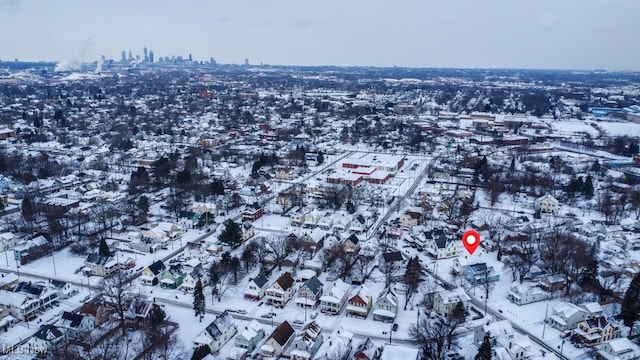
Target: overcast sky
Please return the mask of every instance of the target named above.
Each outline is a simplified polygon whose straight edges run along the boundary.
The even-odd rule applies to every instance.
[[[131,49],[134,55],[141,54],[144,46],[154,51],[155,57],[192,54],[195,60],[208,60],[211,56],[221,63],[242,63],[246,57],[252,64],[343,65],[423,67],[521,68],[640,70],[640,0],[398,0],[392,1],[370,0],[234,0],[230,1],[200,0],[110,0],[106,1],[42,0],[0,0],[0,60],[63,60],[77,57],[85,61],[97,60],[101,54],[119,61],[121,51]]]

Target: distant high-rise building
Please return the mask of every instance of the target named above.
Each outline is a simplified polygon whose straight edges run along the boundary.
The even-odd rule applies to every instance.
[[[148,57],[148,61],[152,63],[154,62],[154,53],[151,49],[151,51],[149,51]]]
[[[193,61],[192,54],[190,53],[189,52],[188,57],[189,61]]]
[[[144,61],[147,62],[149,61],[148,54],[148,50],[146,46],[143,49]]]
[[[122,63],[126,62],[126,51],[123,50],[121,53],[121,62],[124,62]]]
[[[131,50],[129,50],[128,55],[128,60],[131,61],[133,60],[133,56]]]
[[[249,64],[249,59],[247,58],[245,58],[245,63],[244,61],[245,66],[248,66]]]
[[[210,63],[211,65],[215,65],[216,63],[215,59],[212,57],[210,57]]]

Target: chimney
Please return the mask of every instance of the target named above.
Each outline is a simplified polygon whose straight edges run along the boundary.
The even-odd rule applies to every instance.
[[[512,342],[509,342],[508,347],[510,350],[512,347]]]

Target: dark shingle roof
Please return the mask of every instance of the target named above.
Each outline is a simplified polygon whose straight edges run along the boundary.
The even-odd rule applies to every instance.
[[[284,346],[294,334],[296,332],[286,320],[278,326],[274,331],[271,336],[276,342],[282,346]]]
[[[396,252],[390,252],[383,254],[383,256],[385,263],[387,263],[399,261],[403,261],[404,259],[399,251],[394,251]]]
[[[284,272],[276,281],[280,286],[283,290],[284,290],[288,289],[292,287],[294,283],[294,279],[293,278],[289,272]]]
[[[268,279],[261,273],[260,272],[257,276],[252,279],[251,279],[258,287],[262,288],[268,281]]]
[[[149,270],[155,275],[157,275],[166,268],[163,262],[159,260],[157,261],[156,261],[149,266]]]
[[[42,325],[40,328],[33,336],[37,338],[42,340],[49,341],[54,340],[62,336],[63,336],[63,334],[56,326],[50,325]]]
[[[79,327],[83,320],[84,316],[79,314],[75,314],[70,312],[65,311],[60,319],[69,321],[69,327],[75,328]]]
[[[323,288],[323,284],[314,276],[306,281],[303,285],[307,288],[313,293],[317,295],[321,292]]]

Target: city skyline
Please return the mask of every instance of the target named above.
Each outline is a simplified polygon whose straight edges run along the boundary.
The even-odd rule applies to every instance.
[[[107,3],[73,3],[67,0],[57,2],[4,0],[0,2],[0,31],[15,36],[5,37],[0,53],[0,60],[47,61],[97,61],[101,55],[118,61],[122,50],[141,56],[144,47],[154,51],[155,58],[193,55],[194,60],[208,62],[212,56],[219,63],[243,64],[247,58],[251,64],[430,67],[475,68],[495,68],[640,70],[640,49],[632,45],[640,29],[634,15],[640,12],[640,3],[629,0],[617,0],[607,3],[609,11],[596,1],[583,1],[578,4],[545,0],[533,3],[516,3],[500,0],[479,3],[469,0],[430,4],[407,0],[396,2],[392,8],[380,1],[352,1],[345,3],[330,0],[317,7],[283,0],[269,2],[251,1],[217,4],[194,0],[178,3],[164,1],[127,3],[117,0]]]

